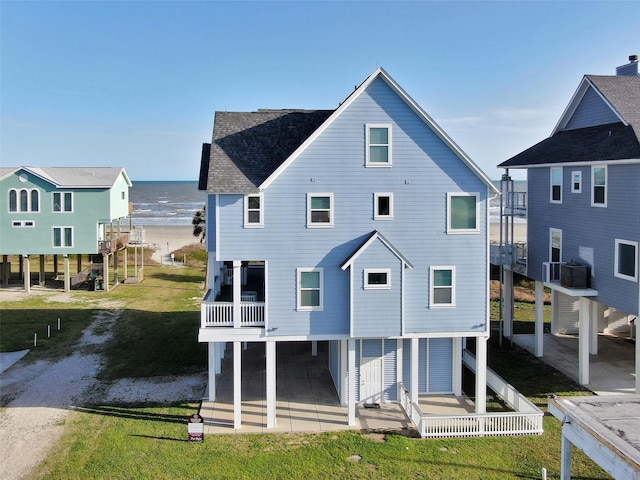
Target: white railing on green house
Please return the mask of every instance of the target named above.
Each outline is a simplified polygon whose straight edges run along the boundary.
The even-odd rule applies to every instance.
[[[401,383],[400,394],[400,402],[405,411],[416,427],[421,437],[451,437],[474,436],[491,436],[537,434],[542,434],[543,412],[519,392],[491,370],[487,368],[487,386],[505,401],[514,411],[510,412],[495,412],[454,415],[427,415],[422,412],[417,402],[412,401],[409,391]],[[475,357],[469,352],[465,350],[464,355],[464,362],[470,370],[475,371]]]

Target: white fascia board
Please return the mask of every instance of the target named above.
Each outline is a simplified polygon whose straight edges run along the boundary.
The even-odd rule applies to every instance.
[[[624,119],[607,99],[589,79],[587,76],[584,76],[581,82],[561,116],[558,122],[552,131],[550,137],[554,135],[565,128],[580,104],[584,96],[590,88],[601,98],[610,109],[620,120],[626,127],[628,124]]]

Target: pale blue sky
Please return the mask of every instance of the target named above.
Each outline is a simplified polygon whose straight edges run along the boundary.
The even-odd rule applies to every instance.
[[[378,66],[382,66],[430,114],[472,159],[494,179],[502,173],[494,166],[548,136],[585,73],[610,75],[633,54],[640,54],[640,2],[358,2],[141,2],[1,2],[1,98],[0,163],[4,166],[124,166],[133,180],[197,180],[201,143],[210,141],[215,110],[249,111],[261,108],[333,109]]]

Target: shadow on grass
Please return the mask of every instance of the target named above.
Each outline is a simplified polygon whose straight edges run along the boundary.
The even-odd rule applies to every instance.
[[[130,407],[97,405],[93,406],[78,406],[74,407],[74,411],[90,414],[134,420],[160,422],[166,423],[181,424],[187,425],[188,415],[176,415],[150,412],[146,409],[157,407],[165,408],[168,405],[146,404],[143,406]],[[180,408],[189,409],[190,406],[182,404],[180,405],[173,405],[172,408]]]

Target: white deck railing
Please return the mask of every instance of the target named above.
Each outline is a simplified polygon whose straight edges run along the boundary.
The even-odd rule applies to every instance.
[[[400,403],[422,437],[496,436],[507,435],[538,434],[542,433],[543,412],[519,392],[491,370],[487,368],[487,385],[507,403],[515,412],[496,412],[454,415],[427,415],[422,412],[417,402],[412,401],[409,391],[401,384],[400,392],[401,396]],[[464,362],[471,370],[475,371],[475,358],[470,352],[464,351]]]
[[[201,305],[201,328],[212,327],[234,327],[233,302],[203,302]],[[255,327],[264,326],[264,322],[265,302],[242,302],[240,305],[240,327]]]

